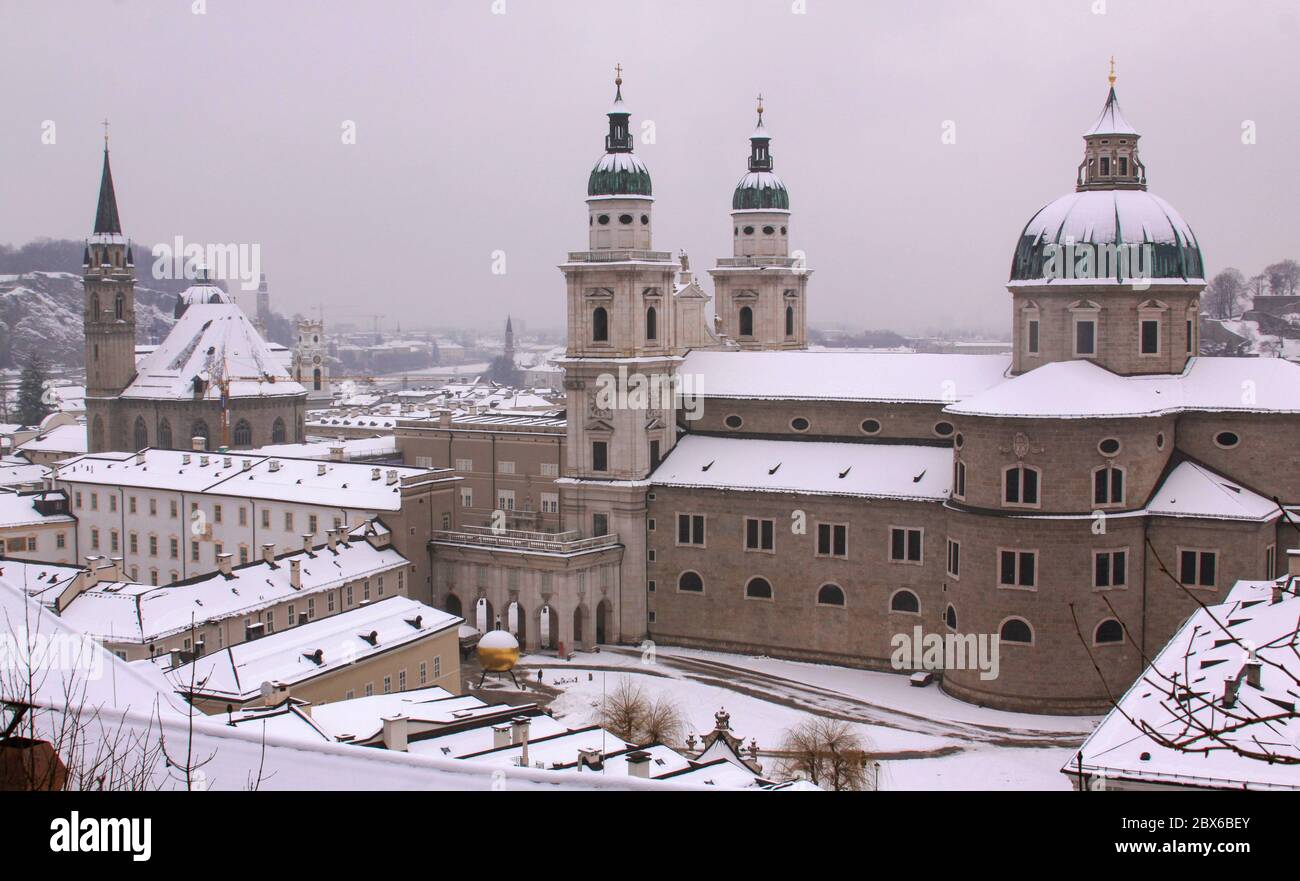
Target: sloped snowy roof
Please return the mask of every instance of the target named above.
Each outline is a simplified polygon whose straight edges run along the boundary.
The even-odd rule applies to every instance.
[[[1084,133],[1085,137],[1095,135],[1138,135],[1137,131],[1126,119],[1122,114],[1114,87],[1112,86],[1102,111],[1095,123]]]
[[[192,624],[246,615],[296,596],[311,596],[359,579],[395,571],[408,562],[395,548],[376,548],[362,538],[338,544],[333,551],[323,544],[309,555],[302,551],[280,556],[273,567],[262,560],[233,568],[229,578],[217,571],[179,585],[153,586],[122,582],[103,582],[76,597],[62,612],[64,619],[85,633],[119,642],[148,642],[183,631]],[[291,562],[295,559],[301,562],[300,588],[290,585]],[[396,591],[396,577],[389,582],[389,589]]]
[[[4,559],[0,564],[0,588],[7,588],[38,600],[48,606],[82,570],[82,566],[13,559]]]
[[[179,295],[179,302],[187,307],[194,305],[212,303],[233,304],[233,300],[227,292],[220,286],[209,282],[198,282],[188,288]]]
[[[1258,521],[1270,521],[1281,515],[1279,507],[1271,501],[1191,461],[1184,461],[1175,467],[1157,490],[1147,507],[1147,512],[1154,515],[1167,516]]]
[[[649,479],[653,485],[758,491],[859,496],[932,501],[946,499],[950,494],[951,450],[945,447],[892,444],[834,443],[688,435],[682,438]]]
[[[1300,675],[1300,656],[1296,650],[1300,603],[1294,579],[1275,603],[1273,581],[1240,581],[1231,589],[1225,602],[1195,611],[1081,747],[1083,773],[1107,778],[1221,789],[1300,789],[1296,761],[1300,759],[1300,720],[1294,712],[1298,699],[1295,683]],[[1258,688],[1243,679],[1231,706],[1224,705],[1225,685],[1243,674],[1252,644],[1261,660]],[[1073,760],[1060,770],[1069,777],[1078,775],[1079,765]],[[1259,758],[1237,754],[1230,746],[1258,754]],[[1266,762],[1266,755],[1278,756],[1286,762]],[[1188,691],[1181,701],[1169,693]]]
[[[67,522],[76,522],[69,514],[43,514],[37,510],[34,503],[41,495],[29,494],[21,495],[9,492],[0,492],[0,528],[11,528]]]
[[[161,345],[140,360],[136,377],[123,393],[121,397],[173,400],[219,400],[223,393],[218,383],[227,382],[229,397],[289,396],[305,394],[305,389],[291,378],[281,359],[275,355],[238,306],[228,302],[202,302],[188,307]],[[196,379],[201,381],[202,393],[196,395]]]
[[[1182,217],[1168,202],[1146,190],[1091,190],[1067,193],[1040,209],[1027,224],[1021,236],[1061,244],[1071,240],[1076,243],[1157,243],[1199,247],[1194,232]]]
[[[85,453],[88,448],[86,427],[84,423],[78,423],[59,426],[35,437],[18,446],[17,451],[51,453]]]
[[[1120,376],[1084,359],[1054,362],[1029,371],[944,409],[953,415],[1035,418],[1092,418],[1147,417],[1191,411],[1222,412],[1300,413],[1300,365],[1273,358],[1201,357],[1192,358],[1182,375]]]
[[[1012,360],[1009,355],[908,354],[894,353],[819,351],[717,351],[692,350],[679,369],[679,375],[690,375],[699,394],[708,397],[775,400],[828,400],[901,403],[945,403],[962,400],[1003,382]]]
[[[277,681],[287,684],[305,681],[372,656],[458,626],[462,619],[405,597],[396,596],[261,637],[253,641],[239,643],[167,671],[171,681],[187,689],[193,675],[198,694],[246,701],[258,695],[262,682]],[[305,656],[321,650],[321,664]],[[377,635],[373,644],[361,635],[373,632]]]
[[[50,474],[49,466],[32,464],[24,459],[13,457],[4,457],[0,462],[0,487],[7,487],[29,482],[42,480]]]

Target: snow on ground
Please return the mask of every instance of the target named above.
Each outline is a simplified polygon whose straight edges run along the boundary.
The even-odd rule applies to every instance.
[[[794,661],[660,646],[649,664],[638,650],[608,646],[595,653],[580,653],[567,663],[550,656],[528,655],[520,660],[530,679],[542,667],[546,684],[562,692],[550,705],[555,716],[572,726],[594,722],[603,691],[612,691],[624,675],[637,678],[651,697],[667,693],[677,702],[692,731],[702,735],[713,728],[713,714],[723,707],[730,713],[733,732],[745,740],[756,739],[761,750],[778,749],[786,731],[812,713],[853,721],[871,751],[882,754],[882,789],[1066,789],[1070,785],[1059,769],[1070,760],[1099,717],[1045,716],[997,711],[957,701],[934,686],[914,689],[906,676]],[[774,759],[760,757],[770,769]]]

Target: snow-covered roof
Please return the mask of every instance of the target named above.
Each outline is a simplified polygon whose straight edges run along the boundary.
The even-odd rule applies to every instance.
[[[1096,135],[1138,135],[1137,130],[1126,120],[1121,111],[1115,90],[1112,85],[1102,111],[1095,123],[1084,133],[1085,137]]]
[[[258,697],[262,683],[273,681],[291,685],[309,680],[376,655],[458,626],[463,619],[399,595],[252,640],[238,643],[167,671],[170,681],[188,690],[192,678],[198,695],[244,702]],[[320,664],[308,656],[320,651]],[[362,635],[376,634],[373,643]]]
[[[1300,602],[1294,578],[1276,581],[1238,581],[1224,602],[1195,611],[1080,748],[1084,773],[1114,780],[1223,789],[1300,789],[1300,717],[1295,714],[1300,662],[1296,649]],[[1252,646],[1260,662],[1258,686],[1252,685],[1246,671]],[[1079,764],[1073,759],[1061,771],[1071,777],[1079,774]],[[1224,698],[1241,676],[1234,700]],[[1283,760],[1269,763],[1268,755]],[[1276,585],[1287,587],[1275,594]]]
[[[945,500],[950,494],[952,452],[946,447],[894,444],[842,443],[688,435],[682,438],[649,479],[653,485],[775,492],[840,495],[917,500]]]
[[[1158,488],[1147,507],[1147,513],[1160,516],[1187,517],[1268,522],[1282,515],[1280,508],[1270,500],[1192,461],[1184,461],[1176,466]]]
[[[235,302],[226,291],[219,285],[205,281],[197,281],[179,295],[179,302],[187,307],[200,304],[215,303],[231,304]]]
[[[328,461],[236,453],[223,454],[150,449],[137,453],[108,452],[77,457],[60,465],[57,479],[64,482],[180,491],[331,506],[347,509],[372,511],[401,510],[401,486],[419,478],[444,479],[451,474],[450,470]]]
[[[1181,375],[1120,376],[1084,359],[1054,362],[1034,369],[945,408],[945,412],[957,415],[1033,418],[1093,418],[1144,417],[1189,412],[1300,413],[1300,366],[1278,358],[1194,357]]]
[[[706,397],[777,400],[824,400],[902,403],[948,403],[968,398],[1002,382],[1011,363],[1010,355],[920,354],[820,351],[727,351],[693,350],[678,370],[680,375],[689,375],[696,384],[694,391]]]
[[[310,556],[303,550],[279,556],[273,566],[262,560],[232,568],[229,577],[218,571],[176,585],[152,586],[129,582],[102,582],[75,597],[62,612],[64,619],[79,630],[110,641],[148,643],[186,630],[193,622],[200,624],[246,615],[296,597],[308,597],[365,578],[395,572],[407,564],[407,560],[393,548],[376,548],[363,539],[354,539],[330,549],[327,544],[316,547]],[[292,561],[300,562],[300,585],[297,589],[290,584]],[[387,589],[396,592],[396,577],[388,582]]]
[[[37,510],[35,503],[37,499],[47,497],[47,493],[33,494],[19,494],[11,492],[0,492],[0,529],[75,522],[74,518],[67,514],[44,514]]]
[[[342,447],[344,460],[390,456],[396,457],[399,453],[395,436],[391,435],[380,435],[375,437],[359,438],[311,440],[307,443],[270,445],[254,449],[249,451],[261,455],[313,459],[329,459],[334,449]]]
[[[52,606],[55,598],[83,571],[81,566],[15,559],[0,560],[0,588],[7,588],[38,600],[45,605]]]
[[[31,439],[20,445],[17,449],[24,452],[57,453],[73,454],[86,452],[88,448],[86,427],[84,423],[62,425]]]
[[[190,305],[176,323],[162,344],[139,362],[136,376],[121,397],[172,400],[221,399],[223,382],[230,398],[304,395],[305,389],[291,378],[281,359],[276,356],[238,306],[229,302],[204,302]],[[202,395],[196,395],[196,379],[202,389]]]
[[[0,461],[0,487],[12,487],[20,484],[43,480],[50,472],[50,467],[43,465],[37,465],[18,457],[2,457]]]

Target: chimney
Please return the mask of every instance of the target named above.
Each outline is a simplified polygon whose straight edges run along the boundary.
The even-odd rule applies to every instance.
[[[521,751],[519,763],[521,767],[529,767],[529,761],[528,738],[530,725],[528,717],[524,716],[517,716],[512,719],[512,743],[521,747]]]
[[[326,530],[326,535],[328,547],[332,551],[337,549],[338,537],[340,530],[333,528]]]
[[[1288,563],[1288,574],[1292,576],[1300,576],[1300,548],[1287,549]]]
[[[169,652],[169,667],[174,669],[182,665],[183,661],[182,654],[182,650],[178,648],[172,648]]]
[[[262,546],[262,557],[264,562],[274,565],[275,563],[275,553],[276,545],[273,543],[264,543]]]
[[[124,580],[123,557],[119,556],[109,558],[109,564],[103,568],[99,575],[99,581],[120,581]]]
[[[313,549],[313,543],[314,535],[311,533],[307,533],[302,535],[303,543],[303,552],[311,557]]]
[[[396,469],[389,469],[387,472],[387,485],[393,485],[398,483],[398,473]]]
[[[439,427],[444,428],[450,428],[452,424],[452,415],[451,410],[447,409],[441,411],[438,418],[439,422]]]
[[[326,464],[322,462],[317,464],[317,476],[325,476],[327,468]]]
[[[265,626],[263,622],[258,621],[249,623],[245,628],[245,641],[251,642],[264,636]]]
[[[1237,677],[1230,677],[1224,681],[1224,694],[1222,702],[1223,707],[1229,709],[1235,707],[1237,700],[1241,680]]]
[[[192,450],[197,451],[201,451],[206,449],[206,439],[201,436],[195,436],[191,438]]]
[[[379,480],[381,477],[381,468],[372,468],[372,480]]]
[[[271,459],[268,464],[269,471],[274,472],[278,472],[280,469],[280,461],[276,459]]]
[[[512,745],[512,726],[508,723],[502,723],[492,727],[493,735],[493,749],[499,749]]]
[[[602,766],[602,753],[600,749],[595,747],[579,748],[578,763],[579,772],[584,766],[592,768],[594,770],[600,770]]]
[[[642,779],[649,779],[651,754],[643,750],[636,750],[626,755],[626,760],[629,776]]]
[[[329,447],[329,456],[331,461],[340,462],[345,461],[345,447],[341,445],[334,445]]]
[[[188,453],[184,453],[181,458],[182,465],[188,465],[191,463],[192,459],[191,455]]]
[[[409,726],[409,717],[404,715],[395,715],[393,716],[382,717],[382,739],[386,749],[405,752],[408,748]]]
[[[253,464],[251,459],[242,459],[241,462],[241,471],[247,471],[251,470]]]
[[[232,457],[227,456],[223,458],[223,468],[230,468],[232,465]]]
[[[88,556],[86,559],[87,565],[83,574],[83,581],[87,588],[92,588],[98,584],[99,576],[97,565],[97,561],[102,558],[98,556]]]
[[[1244,676],[1247,684],[1256,689],[1261,689],[1261,669],[1262,665],[1257,656],[1256,649],[1252,646],[1243,668]]]
[[[217,562],[220,573],[225,576],[232,576],[232,566],[233,554],[228,552],[217,554]]]
[[[207,467],[209,463],[210,459],[207,455],[201,455],[200,458],[200,467]]]
[[[295,589],[301,589],[302,584],[301,575],[301,566],[302,562],[301,558],[294,557],[290,561],[290,584]]]

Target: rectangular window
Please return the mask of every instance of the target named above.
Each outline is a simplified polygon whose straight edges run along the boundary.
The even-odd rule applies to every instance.
[[[406,680],[407,674],[405,669],[399,670],[398,677],[398,691],[405,691],[406,687]]]
[[[1127,585],[1127,550],[1122,550],[1096,552],[1094,556],[1094,587],[1100,588],[1123,587]]]
[[[598,472],[606,472],[608,469],[608,463],[607,459],[608,451],[608,446],[607,442],[601,441],[594,441],[592,444],[592,470]]]
[[[503,460],[498,462],[498,473],[502,474],[511,475],[516,474],[516,463],[512,461]]]
[[[136,514],[137,510],[137,501],[135,496],[128,496],[128,510],[130,514]]]
[[[954,495],[959,498],[964,498],[966,491],[966,467],[965,463],[961,461],[956,461],[954,467]]]
[[[173,559],[177,559],[179,554],[179,540],[175,537],[171,537],[169,540],[169,556]]]
[[[149,535],[149,555],[155,558],[158,554],[158,537],[155,535]]]
[[[1189,354],[1193,352],[1194,344],[1193,323],[1193,319],[1188,319],[1186,323],[1186,350]]]
[[[223,521],[222,505],[216,504],[213,509],[214,517],[214,522],[218,523],[222,523]]]
[[[284,530],[288,532],[292,532],[294,528],[294,517],[292,512],[285,511],[284,516]]]
[[[1039,501],[1039,471],[1035,468],[1021,465],[1008,468],[1004,472],[1004,504],[1011,505],[1037,505]]]
[[[1271,580],[1277,578],[1276,567],[1276,545],[1271,545],[1266,548],[1265,561],[1265,578]]]
[[[199,562],[200,558],[200,545],[198,541],[191,541],[191,562]]]
[[[922,530],[914,528],[891,527],[890,556],[891,561],[920,563],[922,559]]]
[[[847,556],[847,524],[818,524],[818,532],[817,555],[822,556],[828,556],[843,557]]]
[[[515,508],[515,494],[514,490],[498,489],[497,496],[497,506],[498,510],[507,511],[513,511]]]
[[[660,455],[660,440],[651,440],[649,445],[650,461],[650,468],[655,468],[659,465],[661,460]]]
[[[98,496],[96,492],[92,492],[90,496],[90,506],[92,511],[98,510]]]
[[[594,513],[592,516],[592,536],[603,536],[609,534],[609,521],[608,514],[602,513]]]
[[[433,673],[435,679],[441,678],[441,660],[440,656],[435,656],[433,660]]]
[[[1000,564],[999,569],[999,585],[1007,587],[1032,588],[1036,586],[1036,551],[1002,550],[999,553]]]
[[[559,471],[557,463],[542,463],[540,472],[542,477],[558,477]]]
[[[307,617],[309,621],[315,618],[315,598],[309,598],[307,605]]]
[[[117,495],[109,495],[109,508],[110,512],[117,512]]]
[[[541,512],[544,513],[554,514],[558,513],[558,494],[550,493],[542,493],[540,496]]]
[[[421,686],[425,685],[427,682],[427,663],[422,661],[419,665],[418,670],[418,681]]]
[[[694,545],[703,546],[705,542],[705,516],[696,514],[678,514],[678,529],[677,544],[682,545]]]
[[[1075,325],[1075,355],[1096,355],[1096,321],[1091,319],[1077,319]]]
[[[149,501],[149,510],[150,516],[157,516],[157,500],[152,498]]]
[[[364,688],[364,696],[368,697],[373,695],[373,682],[366,682]]]
[[[1160,323],[1158,319],[1142,319],[1140,333],[1141,340],[1140,349],[1142,355],[1154,355],[1159,353],[1159,333]]]
[[[952,539],[947,539],[947,574],[953,578],[960,578],[960,543]]]
[[[391,689],[392,683],[391,676],[384,676],[383,679],[383,693],[387,694],[391,693]]]
[[[745,549],[749,551],[774,551],[774,521],[769,519],[746,518],[746,540]]]
[[[473,492],[471,488],[462,488],[461,493],[461,505],[465,508],[473,508]]]
[[[1217,564],[1217,552],[1212,551],[1180,550],[1180,581],[1186,586],[1215,587]]]
[[[98,550],[100,546],[100,536],[99,529],[92,527],[90,533],[92,549]]]
[[[1094,471],[1094,504],[1101,505],[1122,504],[1124,500],[1124,470],[1114,467],[1104,467]]]
[[[433,468],[433,460],[431,456],[415,456],[415,463],[416,467],[425,468]]]
[[[309,515],[309,521],[308,532],[314,536],[318,531],[319,522],[318,521],[318,516],[313,514],[314,515]]]
[[[56,548],[63,549],[66,547],[66,534],[62,532],[56,533]]]
[[[241,506],[238,510],[238,520],[240,526],[247,526],[247,508]]]
[[[466,458],[459,458],[455,460],[455,471],[468,472],[473,471],[473,463],[472,459]]]
[[[139,553],[138,534],[133,532],[128,535],[129,541],[129,552],[134,555]]]
[[[1027,325],[1027,352],[1031,354],[1039,354],[1039,320],[1035,319],[1030,319]]]
[[[169,500],[169,514],[172,519],[177,519],[179,510],[178,502],[175,500]]]
[[[261,523],[263,529],[270,529],[270,510],[264,508],[261,512]]]

